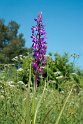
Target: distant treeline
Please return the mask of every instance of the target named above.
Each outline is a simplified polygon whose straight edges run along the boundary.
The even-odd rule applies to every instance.
[[[12,63],[12,59],[16,56],[21,55],[25,55],[28,53],[26,52],[31,52],[31,48],[26,48],[25,45],[25,41],[23,33],[19,33],[18,31],[19,31],[20,26],[17,22],[13,21],[11,21],[6,25],[4,20],[2,19],[0,19],[0,61],[1,65],[3,63]]]

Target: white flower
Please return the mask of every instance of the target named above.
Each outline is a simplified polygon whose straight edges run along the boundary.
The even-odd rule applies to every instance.
[[[8,81],[7,84],[9,85],[11,85],[15,82],[13,81]]]
[[[56,79],[62,79],[63,77],[64,76],[60,76],[56,77]]]
[[[19,55],[19,59],[22,60],[23,60],[23,55]]]
[[[18,71],[24,71],[22,70],[24,69],[20,68],[16,71],[20,72]]]
[[[62,90],[60,93],[64,94],[65,92]]]
[[[3,86],[0,86],[0,88],[4,89],[3,88]],[[1,82],[0,81],[0,83],[1,83]]]
[[[79,76],[75,73],[70,73],[73,75]]]
[[[0,98],[3,99],[4,99],[4,96],[2,95],[0,95]]]
[[[16,57],[11,60],[13,61],[17,61],[18,58]]]
[[[12,84],[8,85],[13,88],[16,86],[14,85],[10,85]]]
[[[13,61],[18,61],[18,56],[16,56],[16,57],[11,60]]]
[[[20,56],[20,60],[23,60],[22,56],[21,58]]]
[[[15,81],[8,81],[7,84],[11,87],[15,87],[14,82]]]
[[[23,81],[18,81],[18,84],[23,84],[24,85]]]
[[[18,59],[18,56],[16,56],[15,59]]]
[[[22,57],[24,55],[19,55],[19,57]]]
[[[56,74],[61,74],[61,72],[59,71],[53,73],[55,74],[58,75]]]
[[[23,56],[23,58],[26,58],[26,56]]]

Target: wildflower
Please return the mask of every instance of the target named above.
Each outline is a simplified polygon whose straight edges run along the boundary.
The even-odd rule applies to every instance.
[[[62,79],[63,78],[62,74],[61,76],[56,77],[56,79]]]
[[[24,85],[23,81],[18,81],[18,84]]]
[[[70,73],[73,75],[78,76],[76,73]]]
[[[17,56],[13,58],[12,61],[18,61],[18,56]]]
[[[19,57],[23,57],[23,55],[19,55]]]
[[[18,59],[18,56],[16,56],[15,59]]]
[[[24,69],[20,68],[16,71],[18,72],[23,71],[23,70]]]
[[[15,88],[15,85],[10,85],[12,84],[8,85],[12,88]]]
[[[62,72],[58,71],[53,73],[56,75],[62,74],[60,73]]]
[[[15,87],[14,82],[15,81],[8,81],[7,83],[10,87],[14,88]]]
[[[46,58],[45,57],[47,45],[46,40],[45,42],[46,37],[46,33],[44,29],[44,24],[42,22],[42,12],[41,12],[37,15],[39,16],[35,19],[34,19],[36,22],[37,23],[36,26],[32,26],[31,31],[32,29],[32,36],[31,36],[33,44],[32,45],[33,54],[34,60],[32,61],[33,63],[33,67],[36,71],[36,78],[40,78],[41,75],[44,74],[43,66],[45,66],[46,62]]]
[[[14,83],[14,81],[8,81],[7,84],[9,85],[13,85]]]
[[[0,99],[3,100],[5,97],[2,95],[0,95]]]

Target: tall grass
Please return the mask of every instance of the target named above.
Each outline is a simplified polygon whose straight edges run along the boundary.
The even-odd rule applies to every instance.
[[[74,83],[65,101],[59,114],[58,118],[56,120],[55,124],[59,124],[59,121],[65,108],[66,104],[68,101],[73,89],[74,85]]]
[[[82,106],[83,102],[83,91],[82,87],[81,90],[79,94],[75,93],[74,90],[74,84],[73,86],[74,81],[72,84],[71,91],[68,87],[68,84],[67,86],[64,90],[64,91],[60,93],[55,89],[54,89],[47,87],[47,82],[43,82],[42,84],[46,83],[45,84],[44,86],[41,86],[36,89],[35,90],[35,86],[33,87],[32,88],[31,75],[31,65],[30,63],[29,81],[27,85],[29,86],[22,85],[26,88],[23,91],[21,86],[18,87],[18,85],[15,81],[15,83],[10,85],[5,81],[0,81],[0,109],[1,107],[0,114],[0,124],[71,124],[83,124],[83,115],[82,117],[83,110]]]

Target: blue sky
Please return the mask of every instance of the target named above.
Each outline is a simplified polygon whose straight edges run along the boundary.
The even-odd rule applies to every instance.
[[[29,47],[30,47],[32,43],[31,40],[30,35],[31,37],[31,27],[35,25],[34,19],[37,15],[39,11],[42,11],[43,13],[43,22],[46,24],[47,38],[48,47],[47,52],[51,52],[53,53],[57,52],[61,53],[61,54],[65,52],[65,51],[70,53],[69,54],[75,53],[80,54],[80,58],[77,63],[83,68],[83,28],[83,0],[0,0],[0,18],[4,18],[6,23],[7,23],[12,20],[15,20],[19,25],[20,23],[20,28],[19,32],[22,32],[24,35],[25,40],[26,38],[26,46]]]

